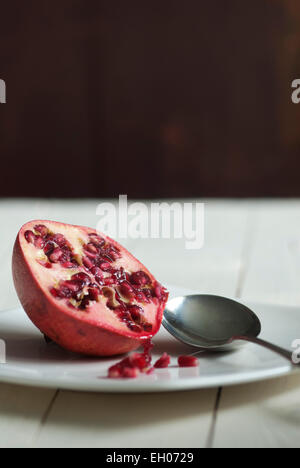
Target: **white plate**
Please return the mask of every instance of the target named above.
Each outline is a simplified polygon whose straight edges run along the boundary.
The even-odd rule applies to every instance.
[[[121,359],[94,359],[82,357],[67,352],[53,344],[47,345],[39,332],[31,323],[21,308],[12,311],[0,312],[0,338],[6,342],[6,364],[0,364],[0,381],[25,385],[85,391],[108,392],[158,392],[217,387],[251,382],[278,377],[294,372],[292,366],[285,360],[276,354],[255,345],[249,344],[237,351],[224,354],[201,354],[194,349],[184,345],[177,341],[162,328],[154,340],[155,346],[153,354],[154,360],[167,351],[172,357],[172,366],[168,369],[156,370],[153,375],[143,376],[133,380],[114,380],[106,378],[108,367]],[[297,307],[265,305],[245,303],[257,313],[262,322],[262,337],[291,350],[292,342],[296,339],[300,339],[300,311]],[[182,354],[196,354],[200,356],[200,368],[177,368],[177,357]],[[188,291],[173,287],[169,288],[173,297],[189,293]]]

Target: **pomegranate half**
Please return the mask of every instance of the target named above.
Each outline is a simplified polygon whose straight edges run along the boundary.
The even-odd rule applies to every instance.
[[[160,285],[149,271],[123,247],[105,235],[89,228],[48,221],[32,221],[22,227],[15,242],[12,265],[15,288],[24,309],[33,323],[49,338],[61,346],[73,352],[96,356],[110,356],[124,353],[134,350],[157,333],[160,327],[164,310],[168,297],[166,289]]]

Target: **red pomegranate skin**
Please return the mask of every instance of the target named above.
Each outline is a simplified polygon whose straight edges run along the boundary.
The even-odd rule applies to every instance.
[[[20,301],[29,318],[40,331],[56,343],[67,350],[77,353],[92,356],[110,356],[122,354],[135,350],[152,337],[159,331],[168,295],[167,291],[163,288],[164,293],[161,298],[157,298],[150,304],[143,304],[145,312],[148,318],[148,330],[137,332],[128,328],[126,323],[119,321],[114,312],[105,305],[103,295],[100,302],[91,302],[91,306],[85,310],[80,310],[69,306],[66,300],[54,297],[50,290],[57,271],[59,276],[65,273],[71,274],[69,270],[64,270],[59,264],[55,264],[49,269],[41,265],[36,261],[34,245],[28,242],[24,235],[28,231],[34,231],[34,225],[44,225],[53,233],[63,233],[67,240],[71,243],[68,233],[73,231],[81,237],[96,234],[95,230],[85,227],[64,224],[51,221],[37,220],[25,224],[19,232],[14,246],[12,264],[13,277],[16,290]],[[117,261],[122,265],[122,260],[129,273],[140,271],[145,272],[151,280],[154,289],[157,282],[152,274],[122,246],[102,233],[96,233],[106,242],[120,251],[121,259]],[[86,271],[83,265],[77,268],[74,273]],[[153,326],[149,332],[149,322]]]

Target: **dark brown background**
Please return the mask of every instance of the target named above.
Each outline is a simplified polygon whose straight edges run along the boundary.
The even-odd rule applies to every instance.
[[[7,82],[7,105],[0,105],[1,196],[24,196],[109,197],[124,193],[132,197],[205,196],[300,196],[300,107],[291,103],[291,81],[300,77],[300,0],[186,0],[54,0],[27,0],[23,2],[13,0],[1,3],[0,36],[0,77]]]

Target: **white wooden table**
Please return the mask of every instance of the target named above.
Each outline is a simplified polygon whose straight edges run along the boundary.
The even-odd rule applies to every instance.
[[[288,377],[262,383],[219,389],[162,394],[130,395],[88,394],[57,390],[57,391],[0,384],[0,447],[123,447],[127,448],[152,447],[188,448],[211,447],[300,447],[300,375]],[[182,241],[130,241],[124,242],[163,282],[206,292],[252,299],[261,302],[300,305],[300,256],[298,268],[289,252],[289,244],[294,239],[300,238],[300,200],[252,201],[215,201],[206,201],[205,247],[198,251],[186,251]],[[22,224],[31,219],[50,219],[95,227],[97,222],[96,207],[99,200],[78,201],[2,200],[0,204],[1,224],[0,267],[0,310],[12,308],[18,305],[10,273],[11,253],[15,235]]]

